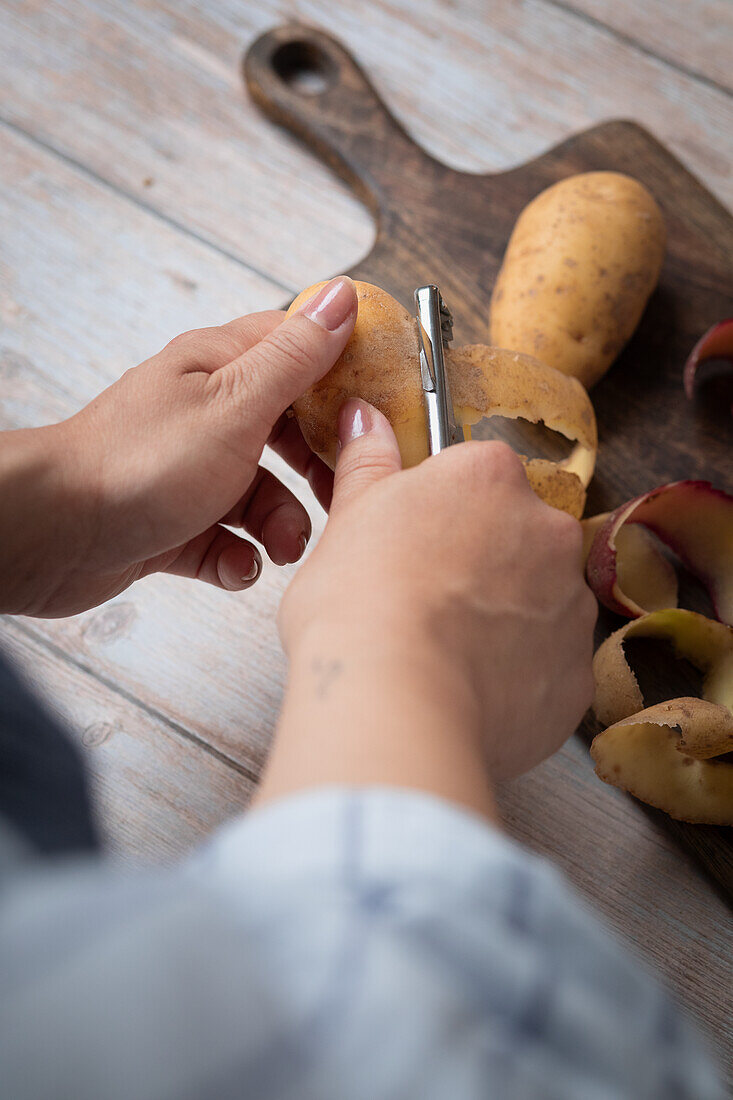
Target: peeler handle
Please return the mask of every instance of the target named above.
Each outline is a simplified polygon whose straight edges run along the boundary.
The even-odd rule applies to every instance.
[[[243,65],[246,82],[251,97],[267,115],[296,134],[353,187],[367,205],[375,212],[388,208],[391,194],[404,194],[405,177],[413,178],[418,189],[421,176],[435,162],[419,148],[387,108],[368,78],[350,53],[334,38],[315,28],[294,22],[267,31],[253,43],[244,56]]]

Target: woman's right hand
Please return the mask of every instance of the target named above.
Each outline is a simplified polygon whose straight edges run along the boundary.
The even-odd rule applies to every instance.
[[[519,458],[502,442],[472,442],[455,446],[411,469],[402,472],[395,438],[385,417],[363,402],[349,401],[340,412],[340,446],[332,508],[324,536],[287,591],[280,613],[281,636],[291,661],[291,678],[283,724],[309,721],[320,730],[337,720],[342,741],[352,738],[354,724],[372,725],[389,723],[393,708],[401,711],[391,739],[413,738],[416,754],[428,753],[442,729],[478,747],[491,779],[518,775],[554,752],[575,729],[592,697],[591,657],[596,604],[583,579],[580,524],[571,517],[546,505],[530,489]],[[368,761],[363,782],[383,782],[368,742],[348,750],[349,766],[327,769],[320,781],[360,782],[359,760]],[[394,783],[431,787],[405,774]],[[434,730],[423,747],[416,725]],[[311,750],[332,758],[338,744]],[[453,768],[451,750],[447,746],[442,767]],[[285,787],[301,785],[292,774]],[[281,756],[276,745],[273,768]],[[402,767],[409,769],[408,749]]]
[[[331,513],[323,538],[292,584],[281,610],[282,636],[288,652],[294,652],[313,631],[348,643],[351,636],[372,646],[401,644],[406,664],[426,648],[436,650],[461,683],[466,682],[477,699],[492,775],[519,774],[556,750],[575,728],[592,698],[591,662],[596,603],[582,577],[580,523],[542,502],[530,488],[518,457],[502,442],[473,442],[453,447],[409,470],[402,472],[394,437],[385,417],[363,402],[348,402],[340,417],[341,442]]]

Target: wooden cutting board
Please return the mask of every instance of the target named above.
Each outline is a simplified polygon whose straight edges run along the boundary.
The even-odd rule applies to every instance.
[[[589,492],[587,514],[605,511],[654,486],[681,478],[704,478],[729,491],[733,488],[733,426],[728,403],[711,392],[690,404],[682,390],[682,368],[687,354],[704,330],[733,312],[733,217],[652,135],[631,121],[610,121],[573,137],[529,163],[499,174],[478,175],[454,170],[427,155],[392,116],[365,74],[342,44],[316,29],[291,23],[266,33],[251,46],[244,59],[246,82],[253,100],[274,120],[296,134],[350,184],[374,215],[377,236],[372,251],[347,274],[382,286],[411,309],[415,286],[436,282],[455,316],[454,343],[488,342],[489,299],[513,225],[524,206],[545,187],[569,175],[594,170],[614,170],[634,176],[648,187],[663,209],[668,231],[668,250],[659,285],[632,340],[608,374],[592,391],[600,438],[597,470]],[[729,899],[733,898],[733,835],[730,830],[681,824],[656,811],[644,808],[695,852]],[[603,610],[598,626],[598,642],[622,622]],[[579,733],[589,740],[600,728],[587,718]],[[313,271],[313,282],[329,273]],[[487,127],[491,126],[491,108],[487,105]],[[677,685],[672,694],[688,694]]]

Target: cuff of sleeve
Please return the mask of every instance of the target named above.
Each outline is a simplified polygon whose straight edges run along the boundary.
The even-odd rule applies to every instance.
[[[529,853],[482,818],[461,807],[420,791],[383,787],[353,788],[329,787],[298,793],[256,810],[224,827],[196,857],[206,862],[208,872],[216,875],[217,867],[228,878],[237,864],[252,882],[253,873],[259,882],[282,883],[332,881],[335,875],[344,883],[387,881],[405,884],[423,880],[440,880],[454,889],[492,889],[494,903],[512,902],[496,896],[496,891],[512,891],[521,867],[556,885],[564,880],[548,862]]]

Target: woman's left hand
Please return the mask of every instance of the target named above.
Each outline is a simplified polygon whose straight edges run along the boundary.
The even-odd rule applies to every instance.
[[[344,277],[332,281],[291,318],[276,310],[247,316],[220,327],[190,331],[174,339],[158,354],[130,371],[70,420],[47,427],[0,434],[0,611],[48,617],[69,615],[102,603],[148,573],[162,571],[199,579],[233,591],[252,586],[262,569],[258,548],[222,525],[238,526],[263,545],[276,565],[299,560],[312,530],[304,505],[271,473],[257,465],[267,443],[309,482],[320,502],[327,508],[332,490],[332,473],[308,448],[295,421],[285,416],[285,409],[331,368],[351,334],[358,310],[353,284]]]

